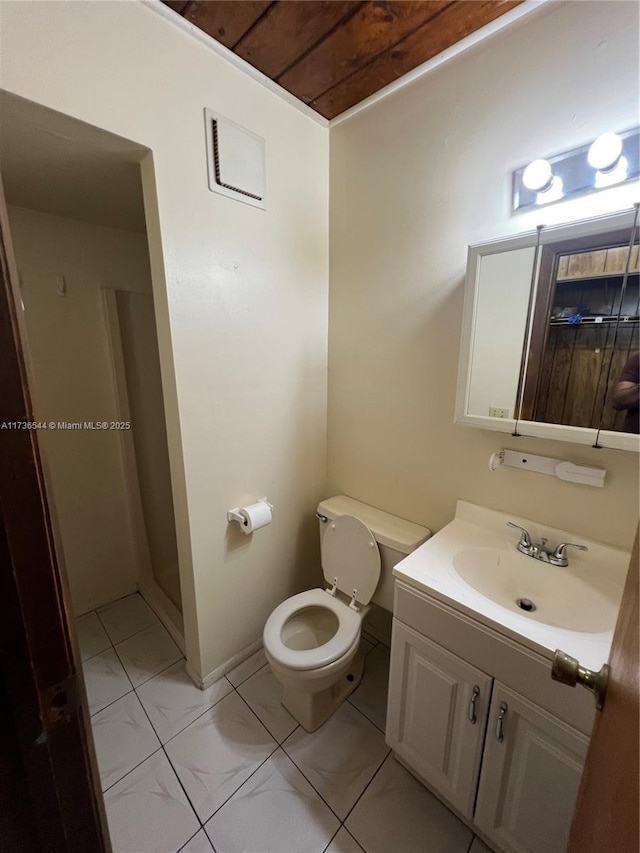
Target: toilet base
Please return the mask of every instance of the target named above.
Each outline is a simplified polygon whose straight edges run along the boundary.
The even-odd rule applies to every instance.
[[[309,692],[284,686],[281,703],[307,732],[312,732],[319,728],[338,708],[342,703],[358,686],[362,678],[364,666],[364,655],[359,649],[343,674],[331,685],[327,688],[316,692]]]

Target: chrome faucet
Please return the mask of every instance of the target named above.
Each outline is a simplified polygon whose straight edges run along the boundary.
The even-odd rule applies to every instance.
[[[569,564],[566,548],[571,547],[584,551],[589,551],[585,545],[570,543],[561,543],[552,551],[546,547],[548,539],[542,538],[540,543],[533,543],[530,535],[526,529],[512,522],[507,522],[506,525],[521,531],[520,539],[516,547],[518,551],[526,556],[545,562],[558,567],[567,567]]]

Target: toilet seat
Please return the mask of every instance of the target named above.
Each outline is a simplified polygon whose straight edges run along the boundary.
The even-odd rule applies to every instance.
[[[309,670],[328,665],[343,656],[357,640],[361,625],[361,615],[323,589],[317,588],[293,596],[282,603],[274,610],[268,619],[264,629],[263,639],[266,650],[280,664],[295,670]],[[332,638],[321,646],[306,650],[293,650],[284,645],[281,638],[281,631],[287,620],[297,612],[311,606],[324,608],[334,613],[338,619],[338,629]]]

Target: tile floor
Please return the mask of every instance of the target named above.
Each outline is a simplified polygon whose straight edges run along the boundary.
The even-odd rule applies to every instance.
[[[95,741],[114,853],[393,853],[490,853],[478,838],[394,760],[384,740],[389,649],[368,635],[361,641],[366,655],[365,675],[360,686],[326,724],[313,734],[306,733],[279,703],[280,690],[260,650],[203,692],[196,688],[186,674],[184,658],[151,609],[137,593],[79,618],[77,625]]]

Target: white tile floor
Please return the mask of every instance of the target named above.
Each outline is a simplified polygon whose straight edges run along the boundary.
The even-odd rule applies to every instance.
[[[370,636],[362,641],[367,657],[362,684],[324,726],[311,735],[305,732],[279,703],[280,691],[261,650],[203,692],[197,689],[186,674],[184,658],[143,598],[134,595],[78,619],[78,631],[98,759],[114,853],[384,853],[490,853],[478,838],[393,759],[384,740],[389,650]]]

